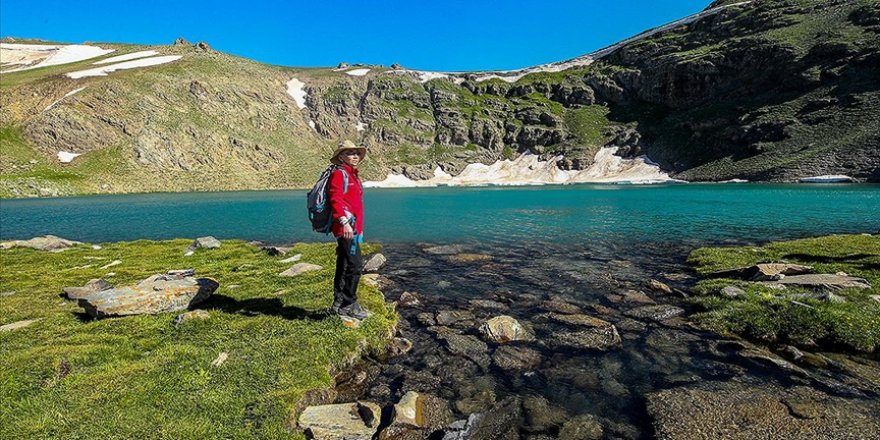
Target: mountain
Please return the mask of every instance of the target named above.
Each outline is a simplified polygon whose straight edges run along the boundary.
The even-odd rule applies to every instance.
[[[340,65],[336,68],[291,68],[263,64],[215,51],[205,43],[191,44],[182,40],[166,47],[100,43],[72,47],[31,40],[4,40],[0,50],[0,197],[94,193],[292,188],[309,186],[326,163],[328,153],[341,138],[352,139],[371,148],[363,174],[376,181],[397,173],[412,179],[429,179],[439,170],[455,176],[474,163],[490,164],[526,153],[536,155],[562,170],[588,169],[603,148],[615,147],[617,155],[627,158],[645,155],[674,177],[691,181],[751,180],[788,181],[815,175],[844,174],[865,181],[880,181],[880,2],[869,0],[768,0],[745,2],[716,1],[699,13],[579,58],[517,71],[452,73],[418,71],[395,66]],[[121,64],[153,64],[103,73],[72,74]],[[20,49],[37,43],[44,49]]]

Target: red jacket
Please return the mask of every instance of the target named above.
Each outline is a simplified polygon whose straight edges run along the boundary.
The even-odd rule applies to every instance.
[[[343,225],[338,222],[338,218],[342,216],[355,217],[354,231],[357,236],[363,234],[363,188],[356,168],[352,168],[349,164],[340,165],[348,175],[348,184],[347,191],[344,192],[344,177],[342,171],[338,169],[333,172],[329,180],[328,196],[333,215],[333,219],[332,232],[334,236],[339,237],[343,236]]]

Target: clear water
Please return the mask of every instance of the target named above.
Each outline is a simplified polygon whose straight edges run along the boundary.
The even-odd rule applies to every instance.
[[[505,398],[546,399],[544,405],[571,416],[588,413],[599,417],[607,438],[651,439],[655,436],[645,406],[645,396],[656,390],[708,381],[790,384],[791,378],[771,367],[761,367],[718,351],[718,336],[694,329],[682,318],[633,327],[625,312],[638,304],[620,303],[617,294],[628,289],[644,290],[644,281],[654,278],[685,289],[694,281],[684,261],[691,249],[706,244],[760,242],[822,234],[877,232],[880,228],[880,185],[691,185],[617,186],[588,185],[520,188],[457,188],[368,190],[366,196],[367,240],[382,242],[390,263],[381,272],[394,283],[384,291],[389,300],[396,300],[404,290],[418,292],[423,302],[418,308],[401,308],[401,333],[416,344],[411,353],[374,367],[371,379],[343,397],[373,400],[385,406],[396,402],[405,392],[413,390],[437,395],[449,401],[459,418],[475,411],[485,411]],[[205,236],[282,243],[328,239],[311,231],[305,216],[305,192],[299,191],[155,194],[0,201],[0,239],[18,239],[47,234],[89,242]],[[540,352],[541,362],[534,372],[506,371],[494,365],[483,366],[450,352],[418,316],[446,310],[468,310],[478,323],[502,313],[533,326],[539,342],[523,344]],[[609,352],[560,348],[548,343],[564,326],[537,319],[543,300],[562,299],[586,313],[616,324],[624,343]],[[831,373],[818,373],[806,384],[829,393],[855,399],[878,399],[877,390]],[[491,254],[490,260],[464,262],[425,252],[427,246],[441,243],[460,243],[462,252]],[[518,425],[523,439],[535,434],[553,438],[559,435],[559,424],[537,428],[529,423],[527,413]],[[475,299],[490,299],[505,305],[503,310],[480,309],[469,302]],[[459,328],[466,334],[479,335],[473,325]],[[654,298],[662,303],[681,301],[663,296]],[[495,355],[491,343],[485,355]]]
[[[691,184],[647,186],[587,185],[505,188],[453,188],[368,190],[365,196],[366,239],[381,242],[460,242],[475,241],[508,244],[525,240],[551,243],[620,240],[634,241],[681,241],[766,240],[843,232],[876,232],[880,227],[880,185],[850,185]],[[144,239],[164,239],[210,235],[223,239],[242,239],[272,242],[317,241],[325,238],[311,231],[305,215],[305,191],[250,192],[117,195],[25,200],[0,200],[0,239],[19,239],[46,234],[93,242]]]

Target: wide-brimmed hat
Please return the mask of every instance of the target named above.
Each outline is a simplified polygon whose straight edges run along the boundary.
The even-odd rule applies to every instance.
[[[359,151],[362,161],[365,157],[368,150],[364,147],[355,145],[352,141],[346,140],[337,145],[336,149],[332,154],[330,160],[333,164],[341,165],[342,161],[339,159],[339,155],[344,151],[353,149]]]

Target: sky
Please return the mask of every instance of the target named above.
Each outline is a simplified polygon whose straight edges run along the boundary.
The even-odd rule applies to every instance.
[[[41,0],[36,8],[32,0],[1,0],[0,5],[0,36],[41,39],[65,43],[108,42],[143,44],[169,44],[179,37],[195,42],[204,41],[215,49],[270,64],[301,67],[334,66],[341,62],[391,65],[397,63],[412,69],[440,71],[505,70],[564,60],[588,53],[648,29],[702,10],[712,0],[581,0],[537,1],[315,0],[311,1],[221,0],[214,1],[156,0],[145,2],[86,0],[75,1]]]

